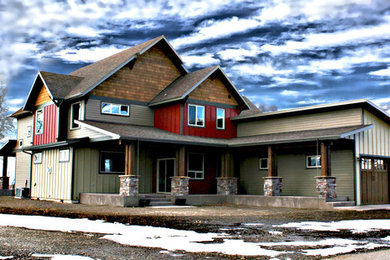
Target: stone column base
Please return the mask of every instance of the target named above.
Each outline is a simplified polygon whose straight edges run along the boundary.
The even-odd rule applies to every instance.
[[[138,194],[140,192],[138,191],[139,185],[139,177],[134,175],[121,175],[119,176],[120,180],[120,189],[119,194],[123,196],[134,196]]]
[[[0,189],[8,190],[9,188],[9,177],[0,177]]]
[[[316,176],[316,188],[319,195],[319,197],[327,199],[333,199],[337,197],[336,190],[336,177],[329,176],[323,177],[325,176]]]
[[[234,177],[217,177],[217,194],[220,195],[236,195],[238,192],[238,178]]]
[[[264,177],[264,196],[281,196],[282,190],[282,177]]]
[[[184,176],[172,176],[171,179],[171,195],[175,197],[186,197],[189,193],[189,181],[190,177]]]

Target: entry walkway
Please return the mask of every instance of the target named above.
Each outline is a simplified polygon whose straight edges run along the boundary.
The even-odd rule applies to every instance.
[[[381,210],[390,210],[390,204],[379,204],[377,205],[369,205],[353,206],[341,207],[335,208],[333,209],[339,210],[343,210],[360,211],[364,211]]]

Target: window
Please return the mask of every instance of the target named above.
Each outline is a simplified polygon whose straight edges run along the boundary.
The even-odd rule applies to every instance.
[[[19,139],[19,147],[22,148],[23,146],[23,139]]]
[[[125,153],[123,152],[115,152],[101,151],[100,156],[100,173],[101,173],[124,174],[125,166]]]
[[[217,114],[216,117],[217,122],[216,123],[216,128],[222,130],[226,129],[225,128],[225,109],[219,108],[217,108],[216,113]]]
[[[31,137],[32,133],[32,126],[30,125],[31,126],[27,126],[27,137]]]
[[[259,169],[262,170],[267,170],[268,168],[268,158],[259,158]]]
[[[33,163],[36,164],[41,164],[42,162],[42,154],[41,152],[39,153],[34,153],[33,156]]]
[[[194,105],[188,105],[188,124],[189,126],[193,126],[204,127],[205,125],[205,108],[204,106]]]
[[[321,166],[321,156],[319,155],[310,155],[306,156],[306,167],[309,168],[320,168]]]
[[[36,113],[35,130],[35,134],[43,134],[44,126],[44,111],[42,109],[38,109]]]
[[[70,154],[70,150],[68,149],[63,149],[59,151],[59,162],[69,162]]]
[[[188,177],[192,178],[193,179],[204,179],[204,155],[202,154],[194,153],[190,153],[188,154],[187,173]]]
[[[79,103],[74,103],[76,104],[72,104],[71,109],[71,118],[70,129],[76,129],[80,127],[74,120],[80,120],[81,110],[81,104]]]
[[[129,105],[125,105],[117,104],[102,102],[101,107],[101,113],[106,114],[116,115],[125,116],[129,116]]]

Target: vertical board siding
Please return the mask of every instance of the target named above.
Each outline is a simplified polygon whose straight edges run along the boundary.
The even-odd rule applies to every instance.
[[[260,157],[255,157],[251,156],[245,157],[247,156],[241,158],[240,163],[240,193],[244,194],[257,195],[264,195],[264,180],[263,178],[268,176],[268,170],[260,170],[259,168],[258,161]]]
[[[354,186],[354,155],[352,150],[336,150],[331,152],[331,176],[336,177],[336,190],[337,196],[347,196],[350,200],[355,201]]]
[[[140,145],[139,150],[140,154],[139,163],[138,161],[139,166],[139,170],[136,170],[139,177],[139,192],[142,193],[152,193],[153,173],[153,159],[152,152],[151,148],[147,147],[144,147],[145,143],[139,143]]]
[[[237,127],[237,136],[239,137],[275,133],[309,130],[321,129],[338,127],[358,125],[362,124],[361,108],[356,108],[352,109],[348,109],[336,111],[309,114],[305,115],[288,116],[281,118],[265,119],[248,122],[238,122]]]
[[[119,175],[115,174],[99,174],[99,150],[92,148],[76,148],[75,151],[74,173],[73,194],[73,200],[79,200],[79,193],[119,193]]]
[[[36,145],[40,145],[45,144],[52,143],[56,142],[58,125],[58,108],[55,104],[52,104],[48,105],[43,108],[44,112],[44,126],[43,133],[38,135],[35,134],[35,121],[34,119],[33,133],[34,137],[33,140],[33,144]],[[36,112],[35,110],[35,118],[36,116],[37,110]]]
[[[154,127],[175,133],[180,134],[180,104],[172,104],[174,105],[170,105],[162,107],[156,108],[154,112]]]
[[[106,102],[120,104],[129,105],[130,111],[130,116],[121,116],[113,115],[101,114],[101,100],[97,97],[93,98],[92,96],[85,105],[85,120],[89,120],[96,121],[116,123],[129,124],[148,126],[153,126],[153,109],[145,105],[139,105],[128,103],[130,102],[117,101],[113,97],[112,101],[103,101]]]
[[[188,126],[188,104],[187,102],[183,109],[183,134],[186,135],[206,137],[219,138],[223,138],[228,139],[236,137],[237,133],[236,130],[236,126],[231,122],[230,118],[238,115],[238,110],[231,108],[225,108],[225,130],[220,130],[216,128],[216,110],[219,106],[204,105],[205,109],[205,127],[198,127]],[[192,103],[189,104],[196,104],[196,102]]]
[[[16,165],[15,184],[15,188],[19,188],[26,187],[25,184],[27,180],[27,187],[30,187],[30,175],[31,157],[30,155],[23,152],[16,152]]]
[[[42,164],[33,164],[32,171],[32,189],[31,194],[32,198],[60,200],[71,201],[72,169],[72,153],[74,149],[70,148],[70,160],[67,162],[59,162],[59,149],[54,149],[46,150],[42,151]]]

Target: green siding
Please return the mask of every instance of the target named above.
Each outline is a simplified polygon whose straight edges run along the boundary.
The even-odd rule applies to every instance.
[[[147,148],[143,148],[141,142],[140,147],[140,148],[139,168],[140,168],[138,175],[139,175],[139,192],[142,193],[152,193],[152,189],[153,167],[153,163],[152,154],[151,150]]]
[[[266,177],[268,173],[267,170],[259,170],[258,163],[259,157],[242,157],[240,165],[240,193],[246,194],[259,195],[263,195],[264,193],[263,189],[264,183],[263,177]]]
[[[119,179],[118,175],[114,174],[99,174],[98,165],[99,167],[99,150],[91,148],[75,148],[74,169],[73,192],[73,200],[79,200],[79,193],[119,193]]]
[[[338,150],[331,153],[332,158],[331,165],[331,175],[336,177],[336,191],[338,196],[348,196],[350,200],[355,200],[354,191],[354,167],[353,152],[350,150]]]

